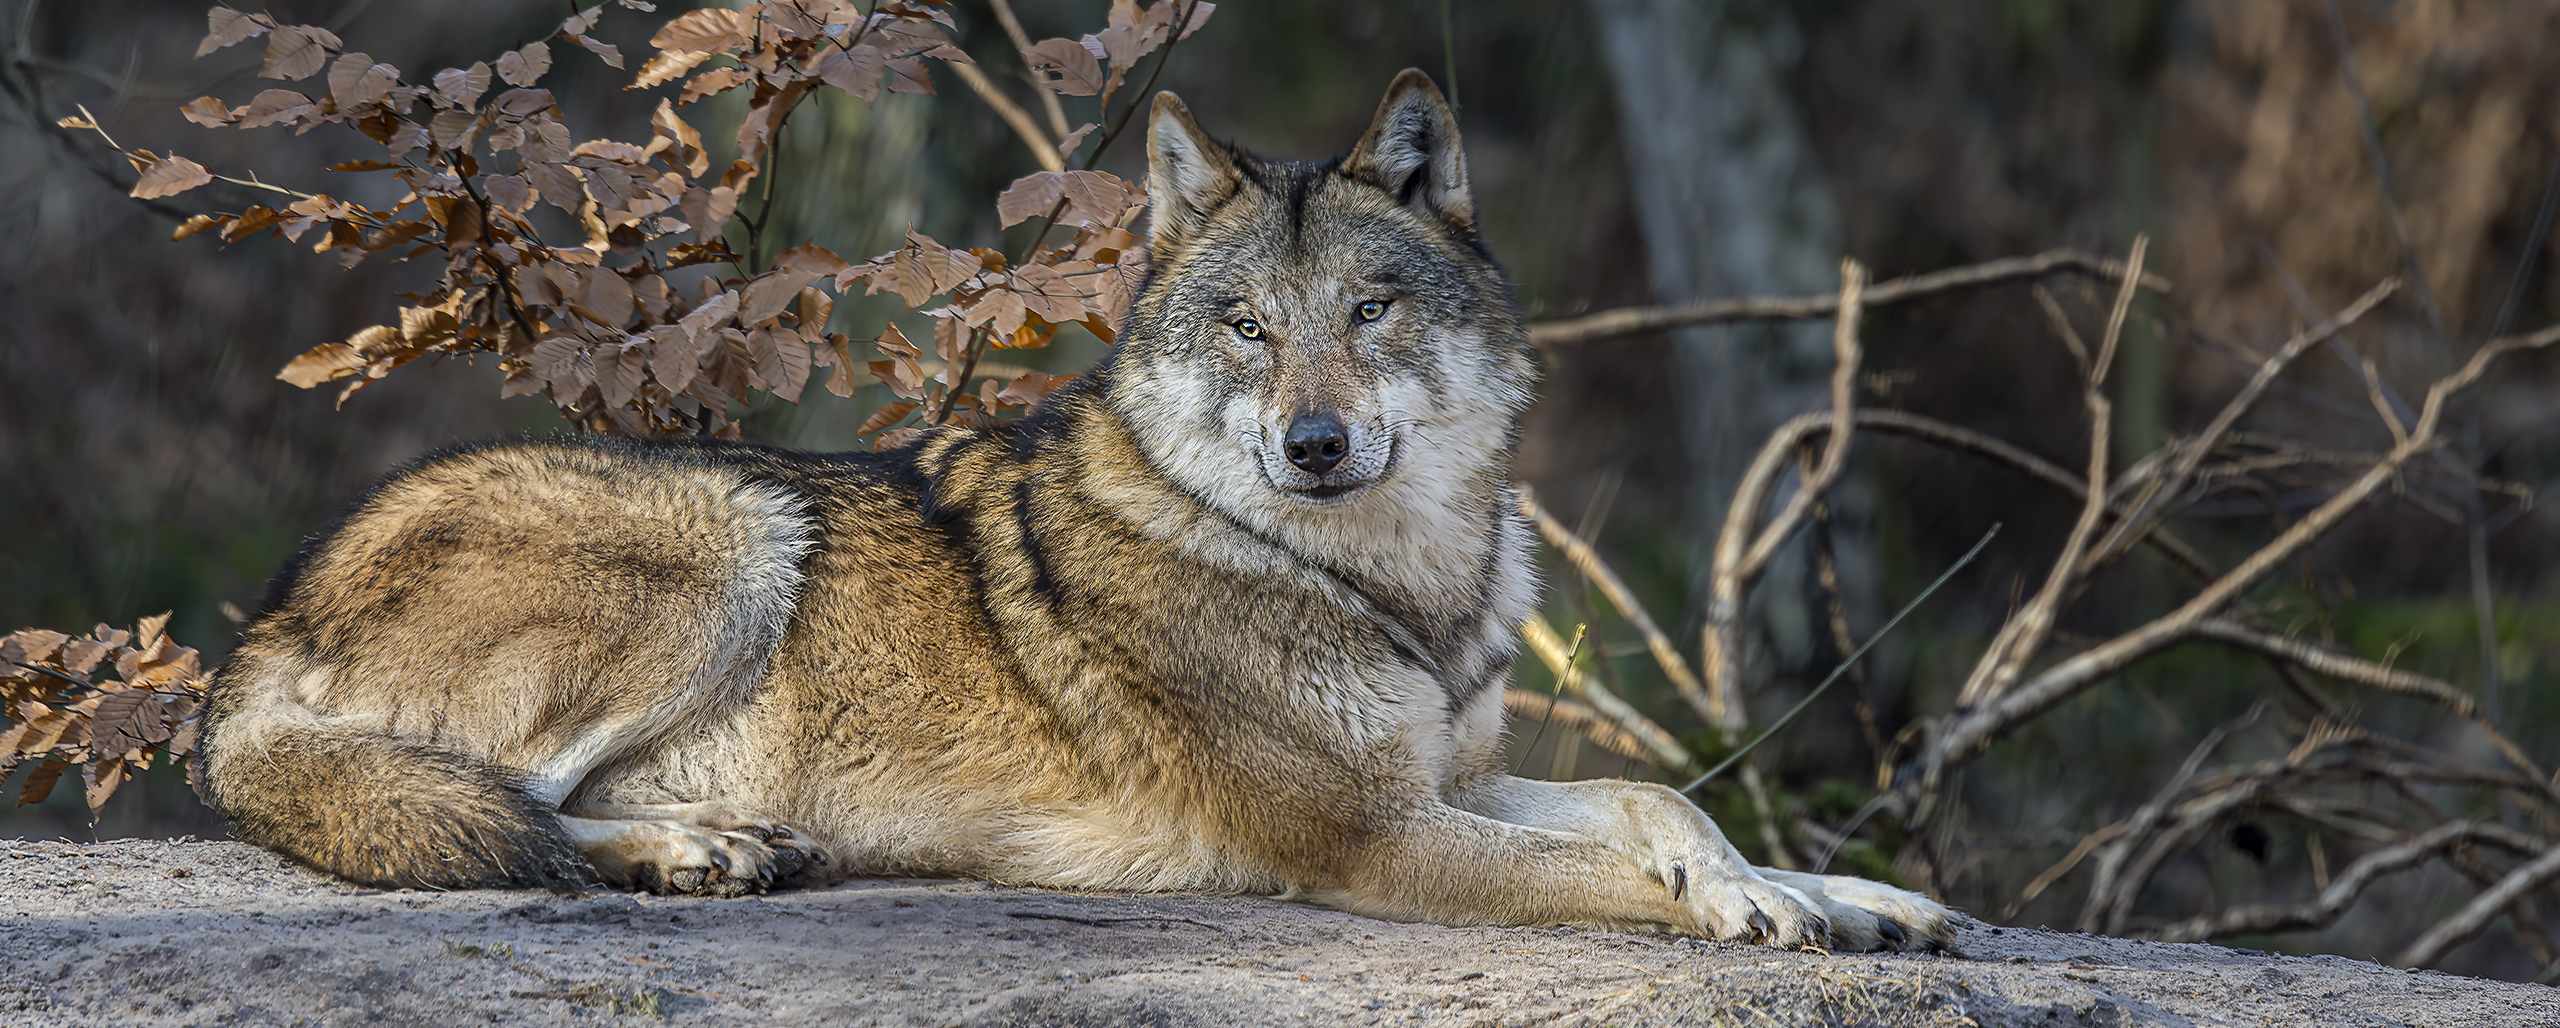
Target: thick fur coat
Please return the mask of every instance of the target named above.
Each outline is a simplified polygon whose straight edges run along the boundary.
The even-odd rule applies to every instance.
[[[1149,121],[1154,268],[1111,358],[1017,425],[938,429],[894,452],[820,455],[728,444],[559,437],[462,447],[391,474],[288,567],[213,689],[206,784],[240,836],[354,881],[415,888],[610,885],[727,896],[836,874],[946,874],[1066,888],[1264,892],[1402,920],[1637,927],[1789,945],[1920,946],[1948,938],[1951,914],[1923,897],[1874,883],[1751,868],[1699,810],[1668,788],[1617,781],[1541,783],[1503,773],[1501,689],[1536,594],[1528,534],[1510,491],[1512,449],[1536,369],[1508,283],[1479,240],[1455,118],[1425,76],[1407,71],[1351,154],[1324,164],[1265,161],[1208,138],[1170,94],[1157,98]]]

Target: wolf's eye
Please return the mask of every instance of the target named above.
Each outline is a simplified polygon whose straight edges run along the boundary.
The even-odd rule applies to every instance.
[[[1361,321],[1373,321],[1382,316],[1388,305],[1383,301],[1371,300],[1360,303],[1356,310]]]
[[[1260,339],[1263,333],[1262,327],[1256,319],[1246,318],[1236,322],[1232,325],[1239,334],[1248,339]]]

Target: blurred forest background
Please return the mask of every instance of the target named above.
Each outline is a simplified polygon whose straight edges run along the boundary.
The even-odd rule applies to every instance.
[[[1486,238],[1514,275],[1532,321],[1712,297],[1829,292],[1846,254],[1883,279],[2066,246],[2122,256],[2138,233],[2172,290],[2136,305],[2112,381],[2121,462],[2200,428],[2277,344],[2392,274],[2422,281],[2295,366],[2242,426],[2341,453],[2391,445],[2352,353],[2412,400],[2489,338],[2560,321],[2560,250],[2547,231],[2560,190],[2560,2],[2433,0],[1806,0],[1233,0],[1163,71],[1209,129],[1266,155],[1317,157],[1347,150],[1396,69],[1423,67],[1458,101]],[[432,446],[505,432],[570,430],[539,398],[502,401],[488,364],[416,365],[345,403],[274,380],[293,355],[385,319],[415,270],[378,261],[348,271],[278,239],[165,241],[176,223],[124,194],[133,173],[109,151],[49,126],[84,103],[119,140],[314,190],[347,188],[310,169],[370,149],[349,133],[205,132],[176,111],[207,92],[241,103],[258,88],[254,45],[194,60],[205,0],[8,0],[0,5],[0,382],[0,626],[78,627],[175,609],[171,634],[218,657],[283,557],[377,475]],[[2249,595],[2283,632],[2454,683],[2538,761],[2560,761],[2560,514],[2470,477],[2547,491],[2560,471],[2560,405],[2549,355],[2510,358],[2448,416],[2453,444]],[[1771,824],[1727,792],[1709,804],[1754,859],[1816,859],[1955,694],[1992,633],[2043,580],[2079,503],[1997,464],[1864,433],[1826,525],[1846,622],[1861,640],[1997,521],[2007,529],[1974,565],[1752,759],[1775,795]],[[1735,481],[1773,425],[1826,403],[1828,323],[1686,329],[1554,348],[1519,466],[1548,509],[1585,535],[1683,646],[1705,619],[1707,554]],[[2249,711],[2290,694],[2263,660],[2193,642],[2132,667],[2001,740],[1954,779],[1950,809],[1913,840],[1880,816],[1853,828],[1834,868],[1900,877],[1996,923],[2074,925],[2091,870],[2027,883],[2160,792],[2219,725],[2223,760],[2282,757],[2293,740]],[[937,67],[939,95],[827,101],[794,117],[778,164],[780,233],[860,260],[916,228],[956,245],[999,240],[992,197],[1031,166],[1002,120]],[[2027,288],[2006,285],[1871,313],[1860,405],[1929,413],[2079,468],[2089,428],[2072,359]],[[2162,857],[2126,929],[2314,894],[2372,840],[2273,811],[2227,817]],[[542,34],[563,6],[478,0],[288,0],[266,8],[408,69],[465,65]],[[1842,657],[1809,545],[1775,561],[1755,597],[1745,660],[1753,725],[1783,712]],[[2481,890],[2454,860],[2383,880],[2321,930],[2221,937],[2234,944],[2384,958]],[[0,836],[221,835],[167,767],[90,823],[75,789],[0,817]],[[1663,725],[1699,733],[1639,635],[1558,561],[1549,620],[1591,624],[1597,671]],[[2171,527],[2226,566],[2334,491],[2336,482],[2274,478],[2196,498]],[[2170,566],[2134,559],[2101,575],[2056,629],[2065,648],[2105,639],[2182,601],[2193,587]],[[2516,980],[2556,974],[2541,888],[2438,966]],[[765,398],[743,420],[753,441],[843,449],[881,397],[875,385],[848,402],[812,389],[797,406]],[[617,137],[646,122],[657,96],[566,50],[545,87]],[[2345,692],[2369,728],[2416,747],[2496,762],[2480,735],[2436,706]],[[1660,773],[1527,719],[1515,727],[1523,774],[1577,777]],[[2496,790],[2429,785],[2420,799],[2447,812],[2552,833]],[[1023,0],[1031,39],[1098,27],[1105,0]],[[992,70],[1020,71],[983,4],[957,2],[958,42]],[[608,16],[595,35],[639,56],[659,16]],[[834,325],[865,340],[898,308],[848,300]],[[2072,310],[2104,312],[2110,283],[2049,280]],[[1035,366],[1074,371],[1101,346],[1061,340]],[[183,211],[241,207],[221,183],[167,201]],[[1142,148],[1122,143],[1103,167],[1138,178]],[[1524,658],[1523,686],[1548,688],[1547,670]]]

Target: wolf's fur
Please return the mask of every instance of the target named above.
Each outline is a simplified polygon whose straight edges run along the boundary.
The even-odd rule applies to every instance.
[[[1506,280],[1479,242],[1456,125],[1435,87],[1407,71],[1352,155],[1326,164],[1264,161],[1207,138],[1172,96],[1158,97],[1150,122],[1155,268],[1112,358],[1016,426],[937,430],[892,453],[819,455],[715,443],[556,438],[463,447],[427,457],[388,477],[289,566],[214,689],[207,748],[209,792],[241,836],[357,882],[405,886],[570,885],[589,875],[623,886],[735,895],[797,872],[950,874],[1063,887],[1282,893],[1379,916],[1447,922],[1579,923],[1863,947],[1945,940],[1951,915],[1925,898],[1869,882],[1752,869],[1699,810],[1665,787],[1614,781],[1543,783],[1503,774],[1501,690],[1535,592],[1528,535],[1507,485],[1518,422],[1535,370]],[[1283,439],[1303,420],[1338,426],[1339,463],[1296,461]]]

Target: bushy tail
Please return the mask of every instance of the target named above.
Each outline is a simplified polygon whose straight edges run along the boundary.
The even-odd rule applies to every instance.
[[[529,798],[515,773],[458,753],[336,726],[281,696],[224,696],[217,685],[206,750],[206,797],[228,821],[235,836],[326,872],[375,887],[443,889],[509,887],[575,889],[587,879],[587,864],[572,848],[553,813]]]

